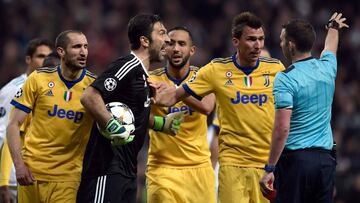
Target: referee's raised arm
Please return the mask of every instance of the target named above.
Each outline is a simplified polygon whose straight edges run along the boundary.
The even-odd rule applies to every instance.
[[[345,24],[346,18],[342,17],[342,13],[339,13],[335,12],[331,17],[328,22],[326,26],[327,30],[328,28],[327,36],[326,36],[324,49],[321,54],[321,57],[325,51],[330,51],[336,55],[337,50],[338,46],[339,38],[339,30],[343,28],[349,28],[349,25]]]

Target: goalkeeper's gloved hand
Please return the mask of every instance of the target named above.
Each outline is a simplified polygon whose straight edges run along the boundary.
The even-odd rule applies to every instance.
[[[127,139],[126,139],[119,137],[113,137],[113,140],[112,138],[111,143],[113,146],[124,145],[128,143],[132,142],[135,136],[136,135],[129,135]]]
[[[134,135],[129,135],[135,130],[135,126],[133,124],[127,125],[123,125],[115,118],[111,118],[107,123],[105,127],[105,129],[101,130],[101,134],[108,139],[109,139],[113,142],[110,142],[114,145],[122,145],[126,144],[130,142],[134,139]]]
[[[154,116],[154,121],[153,130],[157,131],[161,131],[170,135],[175,136],[180,128],[181,122],[183,121],[184,113],[185,112],[175,112],[169,114],[164,117],[158,116]]]

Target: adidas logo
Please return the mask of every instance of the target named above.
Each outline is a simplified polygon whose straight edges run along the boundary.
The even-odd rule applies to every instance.
[[[50,90],[44,95],[49,96],[54,96],[52,90]]]
[[[229,79],[225,84],[226,85],[234,85],[232,81],[232,80]]]

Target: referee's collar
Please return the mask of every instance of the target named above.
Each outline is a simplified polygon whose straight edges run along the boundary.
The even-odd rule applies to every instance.
[[[145,74],[146,72],[147,78],[149,75],[142,61],[143,60],[139,60],[141,59],[132,51],[130,53],[135,56],[136,59],[140,61],[141,65],[143,67]]]

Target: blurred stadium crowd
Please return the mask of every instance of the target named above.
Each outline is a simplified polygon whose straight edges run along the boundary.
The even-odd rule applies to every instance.
[[[208,0],[204,1],[196,0],[155,0],[151,1],[143,0],[64,0],[60,1],[52,0],[0,0],[0,87],[25,70],[24,53],[26,42],[35,37],[44,37],[54,41],[56,36],[62,31],[68,29],[78,29],[83,31],[88,38],[89,46],[88,68],[99,75],[106,68],[106,64],[118,56],[125,54],[129,52],[126,26],[129,19],[137,13],[155,13],[161,15],[167,28],[179,25],[184,25],[192,31],[197,48],[196,53],[192,61],[192,65],[203,66],[214,57],[226,57],[234,52],[231,42],[230,33],[231,20],[234,16],[242,11],[252,11],[263,19],[266,26],[266,37],[265,44],[273,57],[281,59],[285,65],[289,64],[284,60],[279,45],[279,36],[281,29],[281,25],[291,18],[303,18],[309,20],[314,26],[317,33],[316,50],[313,55],[318,57],[323,47],[325,30],[324,25],[327,20],[334,11],[343,12],[345,16],[350,16],[348,20],[350,29],[342,33],[338,54],[338,71],[333,111],[332,127],[338,148],[338,160],[336,186],[336,203],[351,202],[360,202],[360,83],[357,77],[360,73],[360,39],[360,1],[345,0],[341,1],[283,0]],[[145,179],[143,174],[146,163],[146,147],[144,147],[139,166],[139,182],[143,184]]]

